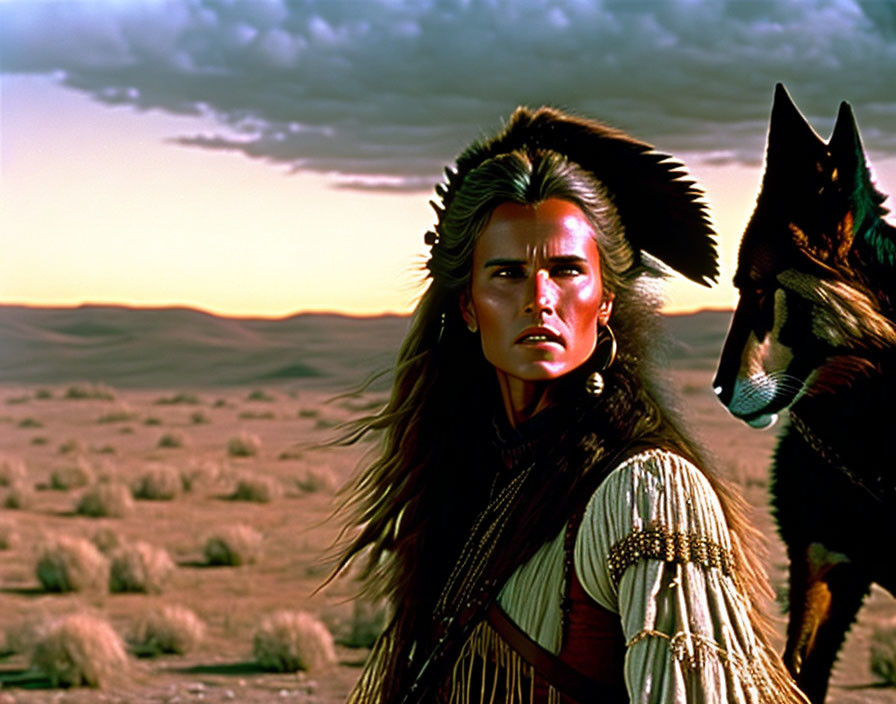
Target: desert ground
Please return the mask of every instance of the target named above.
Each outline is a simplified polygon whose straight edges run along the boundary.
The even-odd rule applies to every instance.
[[[0,445],[5,469],[0,484],[0,703],[177,702],[294,702],[324,704],[342,702],[360,672],[380,610],[354,601],[357,584],[342,578],[316,592],[329,572],[328,552],[341,526],[332,516],[337,490],[376,446],[373,440],[348,448],[321,447],[341,423],[380,407],[386,396],[382,388],[334,399],[335,389],[290,379],[233,386],[193,384],[132,388],[95,382],[0,384]],[[787,562],[767,507],[768,466],[776,431],[753,431],[724,413],[709,390],[714,360],[707,355],[676,359],[667,373],[687,423],[715,459],[717,470],[740,490],[769,546],[768,567],[777,593],[783,590]],[[110,592],[107,582],[71,592],[49,592],[38,576],[37,565],[46,548],[60,534],[88,539],[112,556],[142,541],[167,552],[173,564],[148,592]],[[106,620],[121,637],[129,653],[127,663],[108,675],[102,688],[56,687],[44,672],[31,667],[28,652],[54,618],[82,612]],[[308,612],[321,621],[335,639],[336,662],[291,674],[264,669],[252,644],[264,618],[283,610]],[[896,622],[896,600],[875,587],[859,614],[834,674],[828,702],[848,704],[896,702],[896,689],[882,685],[869,669],[869,646],[873,630]],[[135,633],[142,619],[166,606],[186,607],[204,624],[204,637],[181,653],[137,658]],[[261,543],[243,565],[211,567],[207,541],[238,523],[258,531]],[[126,486],[128,496],[112,507],[113,516],[84,515],[84,497],[100,485]],[[153,499],[148,477],[175,476],[181,481]],[[778,616],[779,647],[783,642],[784,619]]]

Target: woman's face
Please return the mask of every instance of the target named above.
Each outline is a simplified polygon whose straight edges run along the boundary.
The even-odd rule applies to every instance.
[[[613,301],[603,293],[599,256],[593,228],[581,210],[569,201],[553,198],[534,205],[504,203],[495,209],[474,247],[470,293],[462,299],[462,314],[469,328],[479,329],[484,357],[511,382],[537,382],[554,380],[577,368],[587,360],[595,348],[598,324],[607,324]]]

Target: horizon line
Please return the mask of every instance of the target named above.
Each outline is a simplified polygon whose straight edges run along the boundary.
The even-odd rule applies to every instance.
[[[325,308],[297,310],[286,314],[242,313],[223,312],[193,304],[178,303],[138,304],[122,302],[103,302],[89,301],[67,304],[63,303],[51,304],[12,301],[14,302],[0,302],[0,308],[25,308],[35,310],[74,310],[90,308],[114,308],[137,311],[164,311],[183,310],[192,311],[220,318],[239,320],[264,320],[271,321],[284,320],[302,315],[334,316],[361,319],[367,319],[389,317],[411,317],[414,311],[402,312],[385,310],[369,313]],[[733,308],[707,306],[669,310],[661,310],[660,313],[665,316],[690,315],[702,313],[733,313]]]

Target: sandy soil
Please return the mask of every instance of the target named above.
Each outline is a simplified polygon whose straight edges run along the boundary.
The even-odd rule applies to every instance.
[[[314,594],[327,572],[324,554],[338,532],[338,523],[326,520],[334,506],[334,488],[350,476],[370,442],[351,449],[320,449],[311,446],[329,436],[334,425],[380,403],[381,394],[333,402],[321,391],[287,391],[281,388],[116,390],[114,400],[65,400],[66,387],[0,387],[0,430],[3,452],[27,462],[27,484],[36,488],[31,506],[21,510],[0,509],[0,522],[12,525],[19,542],[0,553],[0,632],[15,637],[58,615],[83,609],[104,616],[123,635],[143,613],[167,603],[192,608],[207,624],[207,637],[196,650],[185,655],[134,660],[131,670],[105,690],[51,689],[47,680],[29,670],[26,656],[15,649],[0,660],[0,704],[19,702],[262,702],[287,701],[322,704],[343,702],[368,651],[337,644],[338,664],[326,670],[292,675],[265,672],[255,664],[252,648],[253,633],[264,616],[280,609],[302,609],[316,614],[340,640],[348,637],[353,620],[352,584],[342,580]],[[107,528],[126,540],[144,540],[166,549],[178,566],[160,594],[48,593],[41,590],[34,568],[37,547],[49,536],[61,533],[90,538]],[[678,369],[671,372],[690,425],[716,459],[720,471],[740,488],[769,544],[769,568],[779,589],[787,567],[767,509],[767,467],[775,433],[752,431],[724,414],[709,391],[710,370]],[[86,459],[98,478],[133,483],[153,464],[168,464],[193,480],[191,490],[170,501],[137,501],[133,514],[123,518],[89,518],[73,513],[82,489],[50,490],[51,472],[73,462],[77,455]],[[868,667],[868,641],[875,625],[896,617],[896,600],[875,588],[851,633],[834,676],[829,702],[896,702],[896,690],[876,686]],[[207,568],[201,551],[207,535],[235,521],[248,524],[263,533],[263,555],[255,565]],[[277,478],[285,494],[267,503],[229,500],[238,477],[248,471]],[[243,430],[257,435],[262,445],[256,457],[229,457],[227,442]],[[181,434],[181,447],[159,447],[164,434]],[[10,489],[0,486],[0,502]]]

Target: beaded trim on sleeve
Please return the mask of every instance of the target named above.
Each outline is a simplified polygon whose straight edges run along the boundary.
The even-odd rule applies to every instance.
[[[626,647],[630,648],[637,643],[648,638],[659,638],[668,642],[670,651],[673,657],[692,671],[705,667],[707,659],[711,658],[736,671],[742,682],[752,684],[758,694],[759,701],[765,704],[775,704],[780,700],[774,696],[775,688],[766,675],[759,663],[763,662],[761,658],[749,659],[726,650],[712,640],[693,633],[679,632],[672,636],[656,630],[648,629],[639,632],[627,642]]]
[[[618,584],[627,568],[644,559],[654,559],[674,563],[696,563],[706,568],[719,568],[726,576],[732,576],[734,569],[734,561],[730,551],[715,542],[692,533],[672,532],[663,526],[655,530],[643,530],[634,532],[611,547],[607,557],[609,573],[614,583]]]

